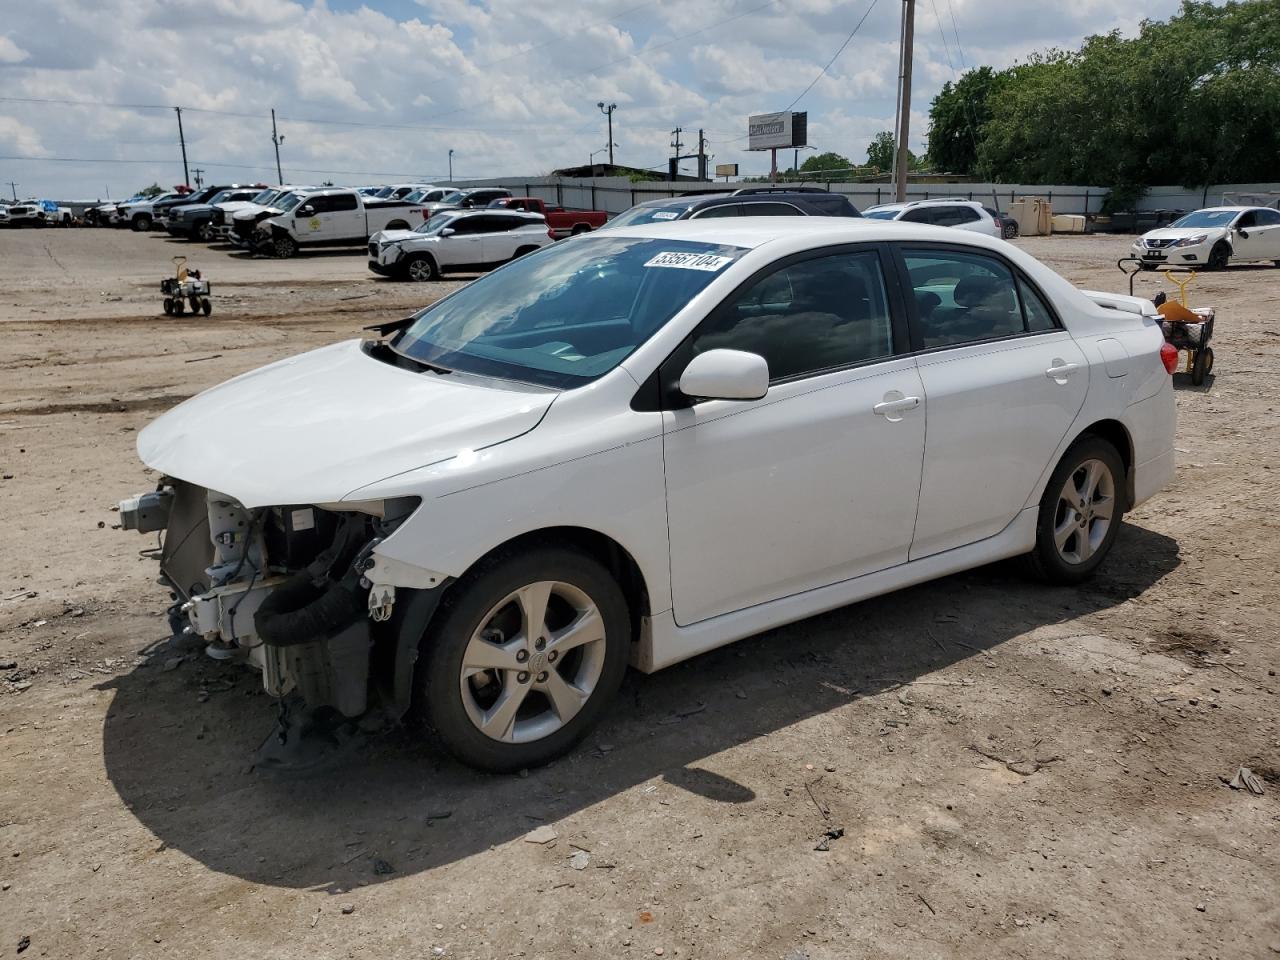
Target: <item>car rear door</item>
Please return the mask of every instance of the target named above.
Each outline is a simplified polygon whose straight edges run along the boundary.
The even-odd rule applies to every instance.
[[[720,348],[756,352],[769,362],[771,382],[767,396],[755,401],[707,400],[664,412],[664,450],[674,615],[681,626],[883,569],[906,561],[914,521],[925,437],[923,392],[914,359],[909,354],[901,303],[886,250],[874,245],[855,245],[812,252],[784,260],[759,274],[716,308],[661,369],[662,382],[674,382],[694,354]]]
[[[512,258],[519,240],[518,234],[513,233],[515,228],[526,222],[521,218],[498,213],[494,213],[471,218],[481,222],[480,229],[481,254],[482,260],[486,265],[496,265]]]
[[[990,537],[1004,529],[1026,504],[1053,455],[1082,407],[1088,390],[1090,371],[1086,358],[1067,331],[1063,329],[1040,292],[1007,261],[990,251],[940,244],[895,244],[911,320],[911,335],[927,405],[927,435],[918,511],[909,557],[914,560]]]
[[[331,194],[327,199],[329,210],[325,217],[322,232],[326,240],[339,243],[347,241],[364,243],[368,236],[365,212],[355,192]]]

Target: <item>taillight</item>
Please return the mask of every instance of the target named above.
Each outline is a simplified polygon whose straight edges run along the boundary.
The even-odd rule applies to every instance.
[[[1178,350],[1171,344],[1165,341],[1160,348],[1160,357],[1167,372],[1171,375],[1175,373],[1178,365]]]
[[[550,239],[555,239],[554,229],[548,227],[547,234]]]

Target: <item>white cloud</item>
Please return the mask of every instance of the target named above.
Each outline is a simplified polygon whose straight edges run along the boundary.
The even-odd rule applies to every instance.
[[[36,130],[13,117],[0,115],[0,150],[6,153],[13,152],[21,155],[46,156],[47,152]]]
[[[595,105],[600,99],[618,103],[613,125],[619,163],[663,165],[675,126],[689,144],[703,128],[718,162],[739,162],[746,173],[765,170],[769,157],[743,150],[747,114],[782,109],[808,87],[867,8],[865,0],[703,0],[695,5],[667,0],[593,0],[590,4],[548,0],[323,0],[171,0],[162,6],[127,0],[43,0],[8,8],[0,41],[0,88],[5,96],[156,105],[154,109],[2,103],[0,139],[8,153],[125,159],[155,158],[157,163],[89,166],[5,161],[5,169],[43,194],[94,196],[110,183],[113,195],[155,180],[170,185],[182,177],[173,104],[181,104],[189,158],[216,180],[255,180],[275,173],[268,112],[275,107],[286,139],[282,154],[286,177],[363,182],[400,174],[443,176],[450,147],[458,176],[519,175],[582,163],[606,142],[606,122]],[[1088,33],[1136,29],[1138,16],[1117,10],[1113,0],[1023,0],[1014,18],[1004,0],[939,0],[918,5],[912,147],[922,149],[929,100],[961,64],[1007,65],[1037,49],[1075,46]],[[897,66],[898,3],[879,3],[846,50],[796,106],[809,111],[812,144],[861,161],[872,135],[892,126]],[[1175,11],[1178,0],[1147,0],[1140,15],[1162,17]],[[344,119],[375,127],[311,122]],[[963,43],[955,43],[951,8]]]
[[[5,35],[0,35],[0,64],[17,64],[28,59],[30,55]]]

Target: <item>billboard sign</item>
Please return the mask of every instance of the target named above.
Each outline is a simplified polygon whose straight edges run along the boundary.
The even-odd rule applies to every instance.
[[[715,176],[732,177],[738,175],[738,164],[717,164],[715,168]]]
[[[807,112],[782,112],[750,116],[748,120],[748,131],[749,137],[748,150],[754,151],[807,146]]]

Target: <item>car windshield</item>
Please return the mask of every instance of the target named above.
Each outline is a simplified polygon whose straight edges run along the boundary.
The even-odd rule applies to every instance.
[[[258,204],[265,204],[275,197],[278,192],[277,188],[268,188],[263,190],[251,198],[251,202]]]
[[[1192,228],[1225,226],[1232,222],[1242,212],[1235,210],[1201,210],[1188,214],[1169,225],[1174,228]]]
[[[443,368],[562,388],[577,387],[611,371],[669,320],[745,251],[740,247],[682,240],[596,236],[543,248],[473,282],[415,315],[417,320],[392,344],[402,355]]]
[[[635,206],[626,211],[609,221],[609,226],[614,227],[678,220],[689,208],[688,204],[671,206]]]
[[[899,209],[872,209],[863,211],[863,216],[869,218],[887,220],[892,220],[896,218],[902,210]]]
[[[450,203],[458,203],[466,197],[465,191],[458,190],[454,190],[443,197],[441,202]]]
[[[406,202],[413,203],[421,201],[425,193],[425,191],[418,189],[409,194],[404,198]]]
[[[374,193],[372,197],[380,199],[390,197],[395,188],[392,186],[385,186]]]
[[[232,196],[233,191],[229,190],[225,190],[217,193],[206,202],[209,204],[216,204],[225,200]]]
[[[420,234],[431,234],[435,233],[453,219],[455,215],[455,211],[448,211],[435,214],[415,228],[414,232]]]
[[[279,209],[283,212],[288,212],[295,208],[301,202],[303,194],[290,194],[281,201],[278,205]]]

